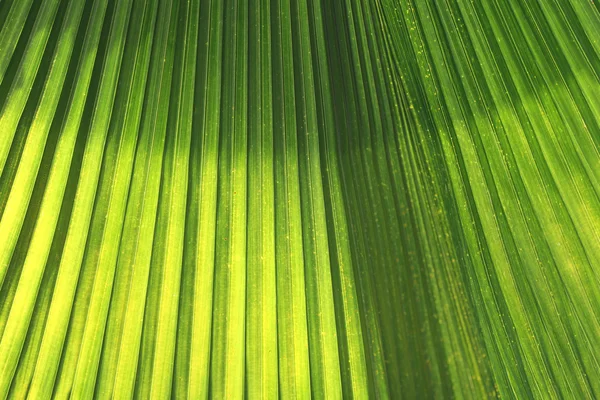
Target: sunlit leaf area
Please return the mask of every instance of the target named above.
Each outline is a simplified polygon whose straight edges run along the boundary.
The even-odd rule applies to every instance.
[[[600,399],[600,3],[596,0],[0,0],[0,400],[11,399],[578,399]]]

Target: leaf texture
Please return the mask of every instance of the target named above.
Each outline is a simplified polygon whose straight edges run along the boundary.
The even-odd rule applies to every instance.
[[[335,0],[0,0],[0,399],[175,398],[179,399],[482,398],[591,399],[600,397],[600,38],[600,6],[591,0]]]

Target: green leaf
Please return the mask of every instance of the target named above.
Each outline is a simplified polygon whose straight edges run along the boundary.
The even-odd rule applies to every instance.
[[[0,399],[93,398],[498,398],[598,398],[600,394],[600,95],[600,6],[589,0],[535,0],[527,2],[448,0],[6,0],[0,1]]]

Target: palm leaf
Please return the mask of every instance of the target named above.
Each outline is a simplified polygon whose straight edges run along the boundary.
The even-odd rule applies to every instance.
[[[600,6],[589,0],[480,1],[454,0],[0,0],[0,398],[403,398],[595,398],[600,396],[600,75]]]

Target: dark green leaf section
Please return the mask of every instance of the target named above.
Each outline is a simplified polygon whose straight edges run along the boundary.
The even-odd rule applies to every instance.
[[[264,398],[559,398],[600,398],[600,35],[600,7],[590,0],[475,1],[455,0],[0,0],[0,399],[95,398],[219,399]]]

